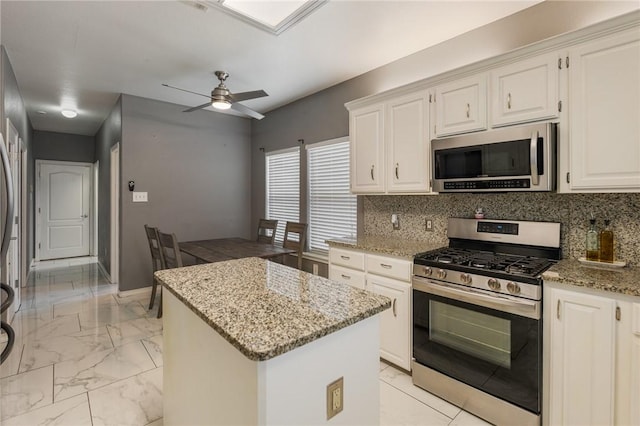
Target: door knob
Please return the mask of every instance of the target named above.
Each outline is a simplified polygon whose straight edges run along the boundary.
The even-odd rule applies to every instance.
[[[80,217],[82,218],[86,218],[89,216],[85,214]]]

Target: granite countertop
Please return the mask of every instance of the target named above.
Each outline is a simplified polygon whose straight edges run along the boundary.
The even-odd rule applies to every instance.
[[[392,305],[389,298],[362,290],[259,258],[245,258],[221,262],[160,271],[154,273],[162,285],[248,358],[255,361],[264,361],[282,354],[383,311]]]
[[[640,296],[640,267],[631,267],[606,269],[602,268],[583,265],[578,260],[572,259],[566,259],[560,261],[552,267],[543,273],[542,279],[570,285],[579,286],[633,296]]]
[[[447,245],[447,243],[438,243],[408,240],[397,240],[386,237],[373,236],[357,237],[351,237],[331,239],[326,241],[329,246],[338,248],[355,249],[399,257],[412,260],[416,254],[436,249]]]

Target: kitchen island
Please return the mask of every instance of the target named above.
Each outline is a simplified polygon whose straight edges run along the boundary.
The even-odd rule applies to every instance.
[[[258,425],[285,424],[324,424],[328,422],[327,385],[343,378],[343,409],[329,421],[337,425],[379,423],[379,319],[377,314],[391,306],[388,298],[364,291],[258,258],[249,258],[161,271],[155,274],[164,289],[164,396],[164,425],[204,424],[211,425],[250,424]]]

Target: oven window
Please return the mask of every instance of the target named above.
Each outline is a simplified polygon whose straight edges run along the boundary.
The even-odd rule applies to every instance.
[[[430,322],[431,326],[429,331],[431,340],[478,358],[509,369],[511,365],[511,321],[471,310],[432,300],[431,299],[429,312],[431,317]]]

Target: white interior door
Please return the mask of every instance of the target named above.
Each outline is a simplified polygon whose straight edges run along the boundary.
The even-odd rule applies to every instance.
[[[41,226],[39,246],[39,260],[83,256],[88,256],[90,247],[90,223],[89,216],[91,208],[91,164],[40,163],[40,198],[39,215]]]

